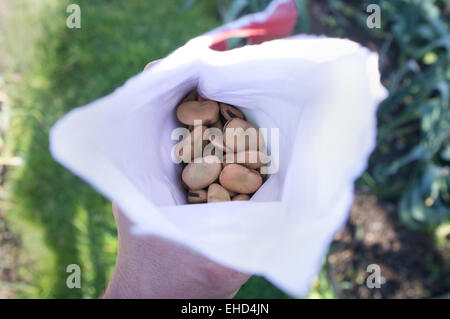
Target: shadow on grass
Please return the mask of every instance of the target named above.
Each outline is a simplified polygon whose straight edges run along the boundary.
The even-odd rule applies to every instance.
[[[55,162],[49,152],[48,132],[55,121],[73,108],[90,102],[109,93],[131,76],[141,71],[147,62],[165,56],[194,36],[201,34],[219,25],[218,9],[219,0],[197,3],[187,11],[180,13],[185,0],[167,2],[134,0],[94,1],[80,0],[82,19],[81,29],[67,29],[66,24],[66,7],[70,2],[66,0],[53,3],[42,18],[43,32],[35,46],[36,51],[30,68],[23,72],[23,82],[13,95],[15,109],[25,115],[14,119],[15,154],[19,154],[24,158],[25,164],[13,188],[14,211],[19,218],[29,221],[43,229],[44,242],[40,244],[48,248],[54,256],[44,272],[31,269],[33,285],[40,294],[27,297],[79,298],[99,297],[104,290],[114,265],[116,242],[116,232],[109,202],[82,181]],[[238,296],[244,298],[259,297],[275,298],[285,296],[262,279],[252,279]],[[82,289],[69,289],[66,285],[67,276],[66,267],[71,264],[79,264],[82,272]],[[26,25],[26,19],[23,25],[32,31],[33,25]],[[44,280],[40,280],[42,276],[49,276]]]
[[[195,6],[181,15],[180,8],[185,1],[166,2],[133,0],[129,1],[79,1],[82,15],[82,29],[67,29],[65,22],[67,1],[61,1],[46,10],[42,18],[43,32],[36,44],[36,53],[33,57],[32,68],[23,73],[24,88],[16,93],[15,107],[22,110],[27,116],[15,120],[18,124],[15,133],[15,152],[21,154],[26,162],[13,188],[13,198],[16,214],[44,228],[44,245],[54,253],[54,268],[46,272],[51,287],[37,287],[43,295],[33,297],[51,297],[66,298],[97,297],[102,294],[113,266],[115,255],[116,231],[109,203],[87,185],[55,162],[49,153],[48,132],[54,122],[72,108],[89,102],[107,94],[120,85],[129,77],[139,72],[148,61],[162,57],[194,36],[202,33],[218,25],[217,1]],[[66,285],[67,274],[66,267],[70,264],[79,264],[82,272],[82,289],[68,289]],[[34,273],[33,281],[39,283],[40,273]]]
[[[262,277],[256,276],[252,276],[248,281],[239,291],[236,295],[234,299],[251,299],[255,298],[270,299],[290,299],[291,297],[283,292],[272,285],[265,279]]]

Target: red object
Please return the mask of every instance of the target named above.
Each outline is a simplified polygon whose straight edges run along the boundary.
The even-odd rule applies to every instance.
[[[298,9],[294,0],[280,3],[266,20],[262,22],[251,22],[246,26],[239,29],[229,30],[213,35],[213,42],[210,48],[219,51],[224,51],[228,49],[226,40],[235,37],[243,37],[248,38],[248,44],[258,44],[270,40],[289,36],[292,32],[296,24],[298,16]]]

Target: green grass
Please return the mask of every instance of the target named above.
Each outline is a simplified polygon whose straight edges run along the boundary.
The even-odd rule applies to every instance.
[[[9,171],[9,196],[10,208],[6,217],[14,232],[22,236],[22,266],[19,270],[20,284],[12,285],[18,297],[39,298],[98,298],[104,290],[113,269],[117,245],[116,230],[109,202],[82,181],[55,162],[49,154],[48,133],[54,122],[72,108],[83,105],[110,92],[131,76],[141,71],[148,61],[163,57],[192,38],[221,24],[218,12],[219,0],[197,3],[184,12],[180,11],[185,1],[152,1],[130,0],[124,1],[98,0],[94,1],[80,0],[83,27],[79,30],[66,28],[66,6],[71,1],[43,0],[8,0],[7,13],[2,36],[4,53],[8,54],[7,68],[3,73],[6,83],[6,89],[11,101],[11,127],[8,138],[8,153],[23,157],[24,165]],[[254,277],[239,293],[238,298],[264,297],[271,298],[288,297],[264,280]],[[71,264],[80,264],[82,273],[82,289],[68,289],[66,285],[66,267]]]
[[[238,299],[265,298],[263,299],[281,299],[291,298],[280,290],[270,284],[267,280],[262,277],[256,276],[252,276],[248,281],[240,290],[236,295],[235,298]]]

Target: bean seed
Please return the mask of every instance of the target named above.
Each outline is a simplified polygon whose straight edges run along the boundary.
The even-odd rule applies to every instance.
[[[223,138],[225,146],[237,152],[248,150],[257,150],[261,148],[264,144],[264,139],[262,135],[256,127],[249,123],[239,118],[233,118],[224,125],[224,136]]]
[[[231,150],[227,148],[224,144],[222,139],[221,138],[214,135],[210,135],[209,138],[209,140],[214,147],[219,149],[222,150],[223,153],[231,152]]]
[[[243,151],[236,153],[228,153],[224,155],[224,159],[223,161],[225,166],[231,163],[238,163],[246,166],[252,169],[257,169],[264,165],[268,163],[269,159],[267,155],[262,152],[253,150]]]
[[[233,197],[232,196],[232,201],[246,201],[250,199],[250,196],[246,194],[239,194],[237,195]]]
[[[205,101],[201,102],[197,101],[189,101],[181,104],[177,107],[176,113],[178,120],[182,123],[186,125],[194,125],[194,121],[202,121],[202,125],[210,125],[217,122],[219,119],[219,108],[217,103],[213,101]]]
[[[212,183],[208,188],[207,198],[207,202],[217,202],[230,201],[230,196],[228,192],[225,188],[220,185],[216,183]]]
[[[261,185],[263,181],[261,176],[257,171],[238,164],[230,164],[225,166],[220,174],[219,179],[221,185],[227,189],[238,193],[245,194],[249,194],[253,193],[258,190]]]
[[[252,194],[258,190],[266,178],[260,172],[261,168],[270,161],[270,157],[260,150],[264,147],[264,137],[258,129],[246,120],[244,113],[234,106],[209,100],[198,93],[197,89],[193,89],[183,98],[176,110],[177,119],[188,128],[190,133],[175,146],[175,154],[185,165],[182,172],[181,184],[187,191],[187,203],[196,203],[250,200]]]
[[[237,195],[237,193],[229,190],[227,190],[230,195],[230,197],[233,197]]]
[[[182,161],[186,163],[192,162],[196,157],[202,156],[203,149],[209,141],[203,140],[203,135],[207,128],[206,126],[197,126],[181,141],[177,145],[175,148],[175,155]]]
[[[223,124],[221,120],[219,118],[219,120],[211,125],[211,127],[213,127],[217,128],[222,131],[223,129]]]
[[[198,97],[198,93],[196,89],[193,89],[183,98],[180,104],[183,103],[191,101],[196,101]]]
[[[262,168],[266,168],[267,170],[267,167],[265,166],[263,166],[259,168],[258,171],[263,179],[263,181],[266,181],[268,177],[268,174],[264,173],[262,173]]]
[[[197,163],[195,162],[187,164],[182,173],[182,179],[189,188],[193,190],[198,190],[206,187],[215,181],[218,177],[221,171],[222,166],[218,158],[212,154],[201,159],[201,161]]]
[[[201,189],[202,190],[189,190],[187,196],[187,201],[190,203],[203,203],[207,201],[207,193],[205,190]]]
[[[239,110],[237,108],[225,103],[220,103],[220,111],[221,115],[226,119],[224,120],[229,120],[233,118],[239,118],[243,120],[245,120],[245,115]]]

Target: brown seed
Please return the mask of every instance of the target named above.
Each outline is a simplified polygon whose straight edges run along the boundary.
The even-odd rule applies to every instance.
[[[187,164],[182,173],[182,179],[189,189],[198,190],[206,187],[215,181],[219,175],[221,171],[222,166],[218,158],[212,154],[201,159],[202,160],[198,163],[195,162]]]
[[[214,155],[219,158],[219,159],[223,166],[223,151],[221,151],[219,147],[216,146],[212,143],[208,143],[203,150],[203,156],[212,155]]]
[[[239,118],[231,118],[224,126],[224,136],[223,138],[225,146],[229,148],[234,150],[234,152],[238,152],[246,150],[256,150],[261,149],[264,144],[264,139],[261,133],[256,127],[249,123]]]
[[[231,163],[223,161],[222,165],[224,166],[222,167],[225,167],[230,164],[231,164]]]
[[[227,190],[230,195],[230,197],[233,197],[237,195],[237,193],[229,190]]]
[[[263,181],[261,176],[257,171],[238,164],[230,164],[225,166],[220,174],[219,179],[221,185],[227,189],[242,194],[250,194],[255,192],[261,186]]]
[[[225,188],[215,182],[208,187],[207,200],[209,202],[217,202],[230,201],[230,196],[228,192]]]
[[[222,141],[221,142],[221,138],[214,135],[210,135],[209,138],[210,143],[216,148],[222,151],[223,155],[224,154],[228,152],[233,152],[225,146],[222,139]]]
[[[244,165],[252,169],[257,169],[264,165],[268,163],[269,159],[267,155],[262,152],[253,150],[247,151],[242,151],[238,153],[228,153],[224,155],[224,159],[223,161],[225,166],[231,163],[236,163]]]
[[[196,101],[198,96],[198,93],[196,89],[193,89],[183,98],[180,104],[191,101]]]
[[[225,130],[228,126],[231,121],[231,119],[226,121],[225,122],[223,126],[223,132],[225,132]]]
[[[223,125],[221,120],[219,118],[219,120],[211,125],[211,127],[213,127],[217,128],[222,131],[223,129]]]
[[[233,197],[232,196],[232,201],[246,201],[250,199],[250,196],[246,194],[239,194],[237,195]]]
[[[200,189],[202,190],[188,190],[187,197],[187,201],[190,203],[203,203],[207,201],[207,194],[206,190]]]
[[[223,153],[227,152],[231,152],[231,150],[227,149],[224,144],[223,141],[223,134],[221,130],[212,126],[205,131],[204,136],[209,140],[212,145]]]
[[[225,103],[220,103],[220,112],[221,114],[227,121],[233,118],[239,118],[243,120],[245,120],[245,115],[239,110],[237,108]]]
[[[204,156],[209,155],[216,155],[216,148],[210,143],[209,143],[204,147],[203,152],[203,154]]]
[[[263,166],[259,168],[258,171],[263,179],[263,181],[267,181],[266,180],[268,176],[268,174],[264,173],[262,173],[262,168],[268,168],[265,166]]]
[[[197,101],[191,101],[180,104],[177,108],[176,113],[178,120],[182,123],[186,125],[194,125],[194,121],[202,121],[201,125],[211,125],[219,120],[219,108],[217,103],[213,101],[205,101],[201,102]]]
[[[203,135],[207,128],[206,126],[196,126],[185,138],[176,145],[175,150],[175,155],[182,161],[186,163],[192,162],[196,157],[202,157],[203,149],[208,142],[207,140],[203,140]]]

